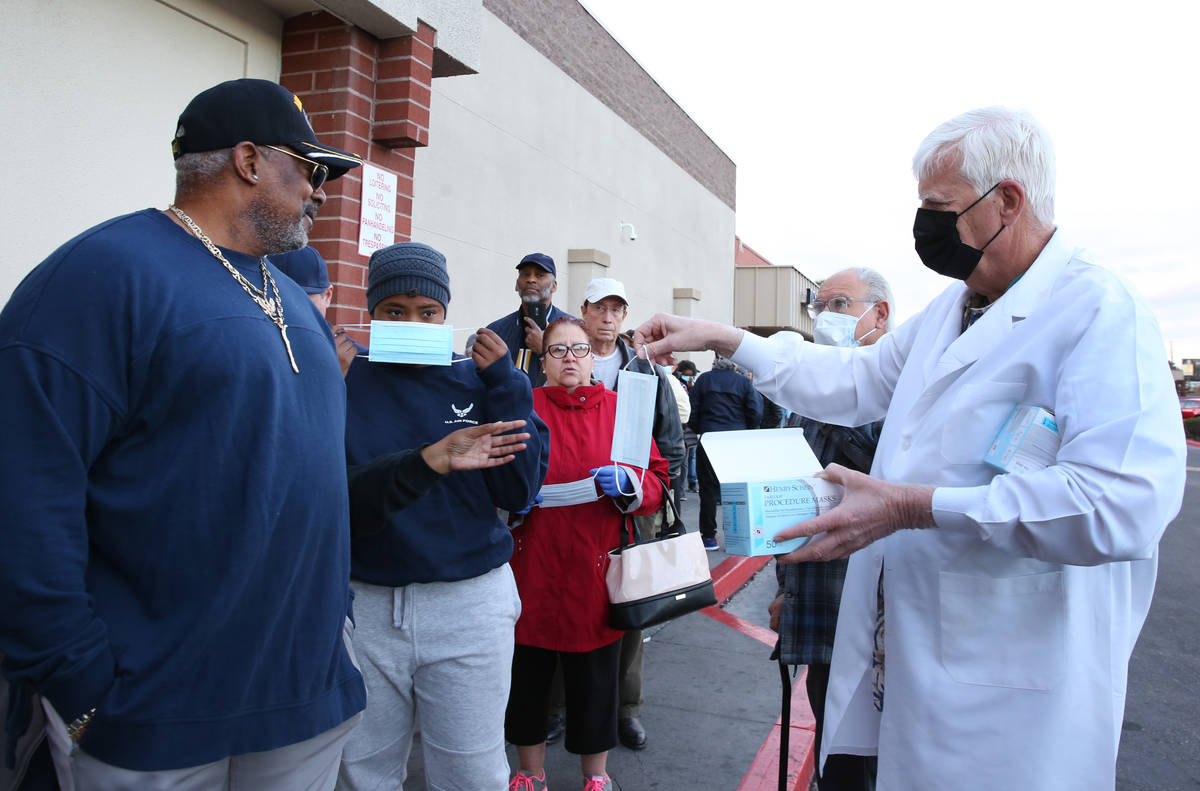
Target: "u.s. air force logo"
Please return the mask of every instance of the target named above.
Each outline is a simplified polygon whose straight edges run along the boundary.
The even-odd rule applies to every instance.
[[[443,421],[448,424],[464,423],[474,425],[478,425],[479,421],[468,417],[474,408],[473,402],[462,408],[457,407],[453,402],[450,407],[455,417],[454,419]]]

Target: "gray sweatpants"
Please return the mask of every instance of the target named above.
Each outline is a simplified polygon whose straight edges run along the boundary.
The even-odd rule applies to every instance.
[[[348,791],[403,788],[416,721],[419,717],[427,785],[433,791],[502,791],[507,788],[509,768],[505,752],[503,722],[511,679],[514,626],[520,612],[520,601],[511,570],[506,564],[478,577],[457,582],[416,584],[395,588],[351,582],[356,594],[354,646],[367,687],[368,703],[363,720],[345,747],[337,788]]]

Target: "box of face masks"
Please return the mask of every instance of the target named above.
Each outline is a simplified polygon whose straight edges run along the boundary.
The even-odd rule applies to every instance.
[[[842,500],[842,487],[812,476],[823,469],[806,441],[801,428],[708,432],[699,439],[720,483],[725,549],[730,555],[761,556],[791,552],[808,541],[807,536],[776,543],[773,536],[784,529],[829,511]]]
[[[1020,473],[1039,471],[1054,463],[1060,444],[1059,432],[1054,414],[1043,408],[1031,405],[1017,405],[984,457],[985,462],[1005,472]]]

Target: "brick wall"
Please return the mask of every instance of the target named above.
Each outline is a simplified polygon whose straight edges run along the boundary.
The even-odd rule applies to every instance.
[[[300,98],[322,143],[359,154],[372,165],[397,174],[396,241],[410,240],[413,192],[414,148],[427,145],[435,31],[421,22],[415,35],[381,40],[323,11],[304,14],[285,20],[282,51],[281,83]],[[327,260],[335,297],[327,316],[334,324],[360,324],[368,322],[365,294],[367,257],[357,254],[362,180],[360,168],[325,186],[327,197],[309,239]],[[365,331],[353,333],[362,341],[366,336]]]

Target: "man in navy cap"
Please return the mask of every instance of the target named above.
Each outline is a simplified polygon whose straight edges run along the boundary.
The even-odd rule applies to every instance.
[[[563,316],[575,318],[552,305],[552,296],[557,288],[555,262],[549,255],[535,252],[527,254],[517,265],[518,274],[515,289],[522,299],[518,310],[489,324],[488,328],[497,333],[507,345],[515,366],[528,375],[532,387],[543,385],[544,381],[540,358],[542,354],[542,332],[549,323]]]
[[[307,294],[323,318],[333,301],[333,287],[329,279],[327,265],[320,253],[311,245],[296,250],[271,256],[271,262],[300,286]],[[367,354],[368,349],[354,341],[342,327],[330,325],[340,365],[344,377],[356,355]]]
[[[63,788],[332,788],[344,743],[365,705],[365,686],[350,649],[349,520],[344,449],[345,390],[328,329],[302,290],[264,257],[304,246],[325,196],[324,183],[361,164],[360,157],[320,144],[297,96],[269,80],[239,79],[208,89],[191,100],[175,127],[176,202],[111,219],[66,242],[26,276],[0,314],[0,501],[6,505],[0,527],[0,654],[11,689],[5,762],[13,766],[15,741],[45,712],[47,738]]]

